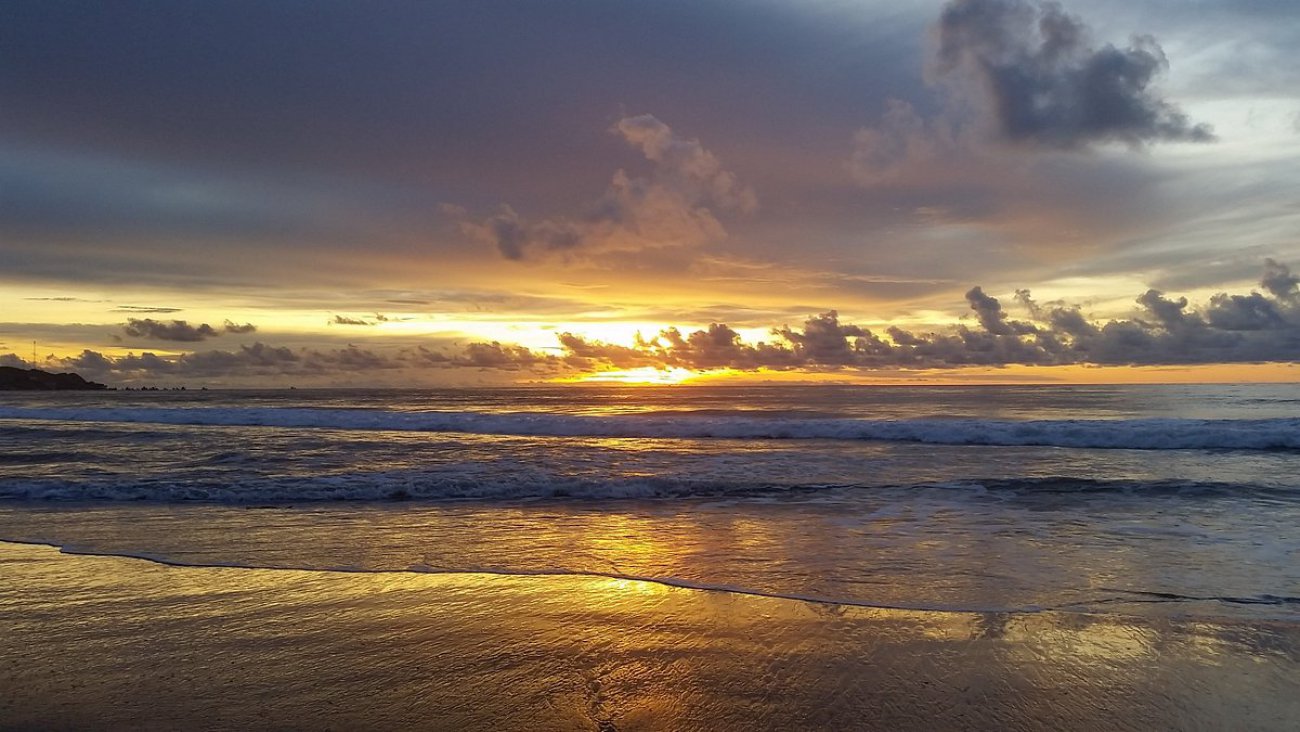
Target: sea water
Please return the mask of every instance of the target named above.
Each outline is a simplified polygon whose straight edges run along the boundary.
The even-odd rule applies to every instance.
[[[1300,385],[863,387],[851,386],[530,387],[445,390],[292,390],[6,394],[0,397],[0,540],[48,543],[76,552],[137,556],[182,565],[419,572],[595,575],[828,604],[1019,613],[1054,611],[1230,617],[1295,623],[1300,610]]]

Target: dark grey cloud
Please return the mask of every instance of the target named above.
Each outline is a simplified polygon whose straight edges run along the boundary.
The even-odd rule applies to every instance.
[[[144,319],[129,318],[122,331],[128,336],[139,338],[184,342],[196,342],[219,336],[221,332],[207,324],[193,325],[183,320],[161,321],[148,318]]]
[[[981,325],[986,331],[995,335],[1008,335],[1013,332],[1001,308],[1000,302],[996,298],[986,295],[978,285],[967,292],[966,298],[971,308],[976,314]]]
[[[122,331],[129,337],[180,342],[197,342],[220,336],[224,333],[235,334],[248,334],[256,331],[257,327],[250,323],[238,324],[226,319],[220,329],[205,323],[194,325],[184,320],[161,321],[150,318],[129,318]]]
[[[998,135],[1013,142],[1057,148],[1077,148],[1100,142],[1120,142],[1132,145],[1164,141],[1206,142],[1214,138],[1209,126],[1193,123],[1177,106],[1161,97],[1152,86],[1156,78],[1169,64],[1160,46],[1152,36],[1134,36],[1127,48],[1093,43],[1083,20],[1066,12],[1059,4],[1022,0],[952,0],[943,9],[937,25],[938,45],[935,69],[939,77],[964,86],[991,115]]]
[[[1212,297],[1205,312],[1205,320],[1213,328],[1230,331],[1245,331],[1264,330],[1277,327],[1285,324],[1285,317],[1278,303],[1252,291],[1249,295],[1231,295],[1224,293],[1217,294]]]
[[[466,346],[461,353],[443,362],[449,365],[481,368],[514,370],[555,363],[555,357],[536,352],[521,346],[501,343],[494,341],[489,343],[472,343]]]
[[[1300,295],[1298,288],[1300,284],[1300,276],[1291,273],[1288,267],[1272,259],[1265,259],[1265,273],[1260,284],[1265,290],[1278,299],[1294,303]]]
[[[871,352],[881,345],[881,340],[860,326],[839,323],[837,311],[831,311],[805,320],[802,332],[786,327],[778,329],[774,332],[790,344],[789,362],[793,364],[804,363],[815,363],[836,366],[851,365],[860,353]],[[780,353],[783,349],[777,347],[768,349],[770,353]],[[784,357],[777,361],[786,361]]]
[[[919,182],[931,199],[948,200],[947,207],[977,202],[970,191],[953,190],[946,178],[973,176],[991,184],[983,196],[994,201],[1017,197],[1018,191],[997,191],[1022,173],[1014,162],[997,164],[987,148],[989,139],[1039,151],[1077,151],[1099,143],[1118,142],[1133,146],[1158,142],[1207,142],[1215,139],[1208,125],[1193,123],[1176,105],[1160,96],[1153,84],[1169,64],[1161,48],[1152,36],[1134,36],[1128,48],[1093,43],[1088,26],[1055,3],[1036,0],[949,0],[934,27],[936,42],[927,80],[942,93],[942,109],[925,115],[911,102],[890,98],[877,125],[858,130],[848,168],[860,184],[872,186],[883,182],[895,187]],[[1096,206],[1103,190],[1076,180],[1072,189],[1077,207]],[[1062,171],[1058,160],[1054,176],[1042,175],[1043,186],[1061,189],[1060,172],[1076,178],[1081,171]]]

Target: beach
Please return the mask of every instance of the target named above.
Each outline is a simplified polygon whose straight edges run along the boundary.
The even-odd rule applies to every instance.
[[[210,729],[799,729],[1285,729],[1300,711],[1295,693],[1300,636],[1290,623],[1168,620],[1110,615],[922,612],[846,607],[606,578],[472,574],[364,573],[172,567],[134,558],[64,555],[52,547],[6,543],[0,549],[0,653],[6,659],[0,717],[6,729]]]
[[[1300,2],[1011,0],[679,2],[282,2],[5,0],[0,43],[0,732],[76,730],[905,731],[1300,731]]]
[[[1300,549],[1300,422],[1293,417],[1296,386],[1208,387],[554,389],[116,393],[12,396],[0,411],[0,728],[7,729],[983,729],[1290,729],[1300,712],[1300,575],[1293,558]]]

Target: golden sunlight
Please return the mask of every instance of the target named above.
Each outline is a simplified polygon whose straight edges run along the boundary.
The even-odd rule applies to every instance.
[[[583,383],[603,383],[637,385],[651,385],[680,384],[701,375],[701,372],[678,367],[657,368],[653,367],[641,367],[637,368],[604,371],[585,374],[564,381]]]

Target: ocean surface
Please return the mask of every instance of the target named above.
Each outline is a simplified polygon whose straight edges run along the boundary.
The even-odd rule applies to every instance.
[[[141,557],[178,565],[378,571],[604,576],[837,605],[1014,613],[1055,611],[1300,621],[1300,385],[1199,386],[868,387],[838,386],[684,387],[544,387],[444,390],[296,390],[0,394],[0,540],[52,544],[70,552]]]

